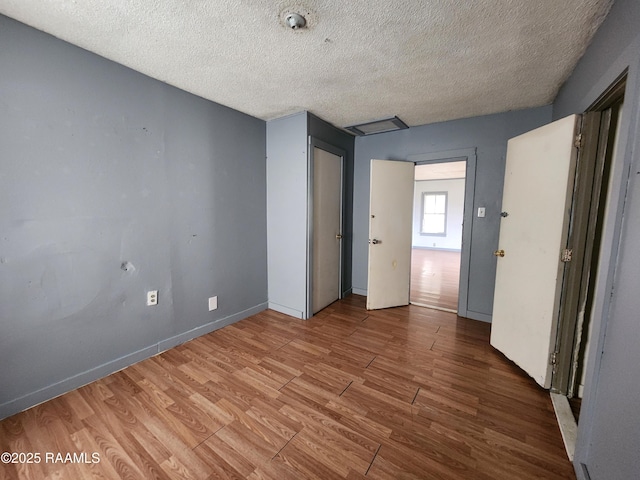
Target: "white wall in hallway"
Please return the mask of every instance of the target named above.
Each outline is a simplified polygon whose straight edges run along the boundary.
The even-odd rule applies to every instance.
[[[457,250],[461,250],[462,234],[462,228],[464,208],[464,199],[465,179],[451,179],[447,180],[427,180],[415,182],[414,195],[413,229],[412,246],[438,249]],[[447,215],[446,236],[430,235],[425,235],[420,233],[422,209],[421,204],[422,194],[425,192],[447,192]]]

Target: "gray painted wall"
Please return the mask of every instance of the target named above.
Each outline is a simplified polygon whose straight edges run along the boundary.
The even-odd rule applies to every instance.
[[[309,135],[345,151],[345,184],[343,212],[344,230],[344,251],[343,288],[346,292],[351,290],[351,259],[352,191],[354,140],[352,136],[340,130],[323,120],[307,112],[302,112],[267,122],[267,196],[269,308],[303,319],[306,311],[307,253],[308,141]]]
[[[269,308],[302,319],[306,310],[307,220],[307,155],[308,151],[307,130],[307,112],[301,113],[267,122],[267,140],[266,144],[267,158],[267,211]]]
[[[267,307],[265,128],[264,122],[178,90],[6,18],[0,18],[0,236],[0,419],[172,346]],[[159,305],[145,307],[146,290],[159,289]],[[207,298],[217,294],[220,309],[208,313]]]
[[[507,140],[551,121],[551,106],[414,127],[400,131],[356,138],[355,148],[353,226],[353,292],[366,294],[367,284],[369,192],[370,159],[407,160],[408,155],[413,155],[468,148],[477,148],[477,171],[475,182],[474,211],[481,206],[486,207],[486,218],[474,217],[470,251],[471,259],[469,285],[468,309],[471,315],[475,314],[479,317],[489,316],[492,312],[496,261],[493,253],[497,246]]]
[[[578,478],[596,480],[640,478],[640,463],[637,458],[640,441],[640,368],[640,299],[637,292],[640,281],[640,221],[640,103],[640,3],[636,0],[616,0],[610,13],[571,76],[561,90],[554,104],[554,117],[558,118],[571,113],[582,113],[627,67],[629,72],[616,157],[613,164],[612,187],[608,201],[592,326],[594,337],[591,342],[575,457]]]

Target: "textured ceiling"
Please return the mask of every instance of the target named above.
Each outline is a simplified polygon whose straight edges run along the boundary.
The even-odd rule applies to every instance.
[[[428,164],[416,165],[414,177],[415,181],[448,179],[460,179],[466,177],[466,161],[461,161],[457,162],[451,162]]]
[[[613,0],[369,0],[295,0],[291,2],[253,0],[0,0],[0,12],[41,30],[172,85],[265,120],[306,109],[340,127],[398,114],[410,126],[549,104],[574,67],[610,7]],[[285,26],[284,15],[291,10],[306,15],[309,27],[295,32]]]

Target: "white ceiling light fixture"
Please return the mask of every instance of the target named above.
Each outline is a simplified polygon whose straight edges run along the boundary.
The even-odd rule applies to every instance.
[[[286,23],[290,28],[294,30],[298,30],[306,27],[307,23],[305,17],[298,13],[288,13],[285,18]]]
[[[344,127],[347,130],[359,136],[363,136],[400,130],[409,128],[409,126],[396,116],[387,118],[361,124]]]

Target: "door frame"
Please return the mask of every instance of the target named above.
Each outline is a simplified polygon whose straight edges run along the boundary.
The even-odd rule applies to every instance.
[[[310,319],[313,315],[313,260],[314,206],[314,149],[318,148],[341,158],[341,171],[340,180],[341,184],[340,193],[340,226],[343,237],[340,241],[339,290],[339,299],[343,298],[344,294],[343,289],[344,281],[343,277],[344,271],[344,236],[345,228],[344,221],[345,217],[344,213],[345,183],[345,165],[346,151],[310,135],[308,138],[307,193],[307,236],[306,295],[305,310],[303,313],[303,319]]]
[[[554,351],[554,367],[551,386],[551,391],[571,398],[575,396],[585,360],[586,336],[591,318],[596,275],[600,261],[599,252],[602,235],[606,200],[613,160],[613,152],[620,104],[624,101],[627,76],[626,70],[583,114],[580,151],[578,161],[571,216],[570,235],[566,248],[572,250],[574,255],[571,261],[565,265],[565,271],[558,328]]]
[[[458,316],[487,322],[491,322],[491,317],[475,312],[470,312],[468,308],[468,292],[471,257],[470,250],[472,235],[476,166],[476,147],[420,154],[409,155],[407,160],[417,165],[466,161],[463,222],[459,286],[458,299]]]

